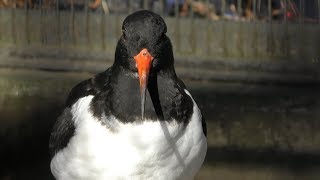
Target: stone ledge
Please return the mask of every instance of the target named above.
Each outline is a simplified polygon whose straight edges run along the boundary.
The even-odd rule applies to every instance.
[[[181,77],[187,79],[211,81],[239,82],[250,83],[257,83],[281,85],[319,85],[320,81],[320,62],[308,62],[289,60],[243,60],[227,59],[223,60],[215,59],[195,59],[191,57],[177,57],[175,64],[177,72]],[[96,73],[103,71],[113,63],[113,55],[96,51],[83,51],[71,49],[51,48],[42,48],[30,47],[28,48],[2,48],[0,51],[0,67],[5,68],[13,68],[38,69],[54,71],[63,71],[86,72]]]

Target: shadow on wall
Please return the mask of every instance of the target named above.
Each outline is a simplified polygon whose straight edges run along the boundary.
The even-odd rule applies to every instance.
[[[205,163],[213,165],[221,163],[248,165],[267,166],[271,166],[277,168],[284,168],[289,169],[296,172],[307,172],[311,169],[315,168],[315,167],[319,168],[320,164],[320,153],[307,153],[303,152],[299,153],[295,152],[276,150],[273,148],[262,148],[250,149],[235,147],[215,147],[209,146],[206,158]]]
[[[0,109],[1,128],[0,140],[1,144],[0,155],[1,162],[0,171],[0,179],[4,178],[15,179],[50,179],[50,177],[48,145],[49,136],[54,122],[60,113],[62,109],[61,103],[53,99],[50,100],[39,97],[24,97],[22,98],[11,98],[7,99],[7,106]]]

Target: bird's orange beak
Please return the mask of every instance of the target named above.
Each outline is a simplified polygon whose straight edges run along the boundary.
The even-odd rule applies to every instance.
[[[140,84],[141,104],[142,119],[144,119],[145,102],[146,96],[146,91],[148,80],[149,73],[151,66],[152,60],[154,59],[148,51],[147,49],[142,49],[139,54],[138,54],[135,56],[134,57],[138,71],[139,78]]]

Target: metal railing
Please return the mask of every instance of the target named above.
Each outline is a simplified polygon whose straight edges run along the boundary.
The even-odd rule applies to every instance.
[[[320,0],[0,0],[0,9],[9,8],[14,9],[23,9],[27,12],[29,10],[50,11],[68,11],[72,12],[77,11],[82,11],[88,13],[121,14],[127,14],[140,9],[148,9],[165,16],[188,17],[195,18],[193,17],[207,18],[213,20],[241,20],[245,21],[260,20],[279,20],[302,23],[320,23]]]
[[[148,9],[160,14],[164,17],[168,24],[168,29],[176,51],[182,55],[190,55],[210,57],[243,57],[248,58],[277,56],[282,57],[292,57],[301,56],[308,53],[313,57],[319,58],[319,43],[317,43],[320,25],[320,0],[204,0],[200,1],[192,0],[0,0],[0,43],[9,43],[27,45],[38,44],[46,46],[71,47],[90,49],[101,49],[113,52],[117,41],[121,33],[121,24],[124,17],[129,13],[142,9]]]

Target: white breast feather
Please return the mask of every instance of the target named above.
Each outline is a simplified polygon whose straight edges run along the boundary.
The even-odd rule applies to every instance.
[[[88,106],[94,96],[88,96],[80,99],[73,105],[71,111],[76,128],[75,134],[70,140],[66,148],[57,153],[51,161],[51,170],[56,179],[61,180],[81,180],[126,179],[192,179],[200,168],[204,160],[207,148],[206,138],[202,131],[201,114],[197,106],[194,101],[193,114],[188,125],[185,128],[174,121],[173,122],[147,121],[139,124],[135,123],[130,123],[124,124],[118,121],[112,116],[105,117],[117,131],[111,131],[94,117]],[[191,97],[190,92],[184,91]]]

